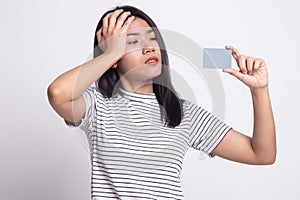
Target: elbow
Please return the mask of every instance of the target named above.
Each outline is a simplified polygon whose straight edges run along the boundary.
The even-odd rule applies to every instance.
[[[66,94],[63,89],[55,86],[56,85],[51,84],[47,89],[47,93],[48,99],[51,105],[60,105],[64,103],[66,98],[65,99]]]
[[[276,144],[272,152],[273,153],[270,153],[268,157],[267,162],[266,164],[269,165],[271,165],[275,163],[276,161],[277,153]]]
[[[275,157],[274,159],[270,159],[263,162],[262,165],[273,165],[275,163],[276,159]]]
[[[276,161],[276,151],[273,156],[269,159],[268,165],[271,165],[275,163]]]
[[[273,153],[273,155],[266,156],[263,160],[262,158],[258,164],[263,165],[273,165],[276,161],[276,153],[277,152]]]

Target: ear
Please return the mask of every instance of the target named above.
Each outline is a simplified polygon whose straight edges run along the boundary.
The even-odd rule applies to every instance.
[[[116,63],[112,65],[112,68],[117,68],[117,63]]]

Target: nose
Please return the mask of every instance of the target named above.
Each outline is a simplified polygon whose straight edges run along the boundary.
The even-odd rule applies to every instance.
[[[150,54],[154,52],[155,52],[155,50],[151,43],[152,42],[150,42],[145,39],[143,39],[142,41],[141,39],[142,50],[143,54]]]
[[[149,46],[150,47],[144,47],[143,50],[143,54],[147,54],[155,52],[155,49],[154,48]]]

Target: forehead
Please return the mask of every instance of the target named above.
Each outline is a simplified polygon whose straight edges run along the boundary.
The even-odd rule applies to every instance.
[[[135,18],[134,20],[129,27],[127,31],[127,32],[131,33],[129,32],[144,32],[149,30],[153,30],[152,29],[146,21],[140,18]]]

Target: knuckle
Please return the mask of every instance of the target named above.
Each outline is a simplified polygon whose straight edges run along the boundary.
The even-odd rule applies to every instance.
[[[240,63],[240,66],[239,66],[242,71],[245,71],[246,70],[246,66],[245,63]]]
[[[243,55],[241,55],[241,56],[245,61],[248,56],[244,55]]]
[[[111,21],[116,20],[117,15],[116,17],[116,15],[112,15],[109,20]]]
[[[246,57],[243,55],[238,55],[238,59],[241,60],[242,60]]]
[[[124,12],[121,10],[116,10],[113,14],[114,17],[118,17],[116,16],[120,15],[120,13]]]
[[[109,20],[108,19],[112,14],[113,13],[109,13],[103,18],[103,21]]]
[[[252,62],[253,60],[253,58],[249,57],[247,57],[246,60],[248,62]]]
[[[130,12],[126,12],[122,13],[123,14],[119,16],[121,17],[118,18],[119,22],[120,20],[123,21],[126,19],[127,19],[127,18],[130,14]]]
[[[113,29],[112,32],[112,34],[116,35],[116,33],[117,35],[119,31],[115,29]]]
[[[119,21],[123,21],[127,18],[125,16],[121,16],[117,19],[118,23]]]

